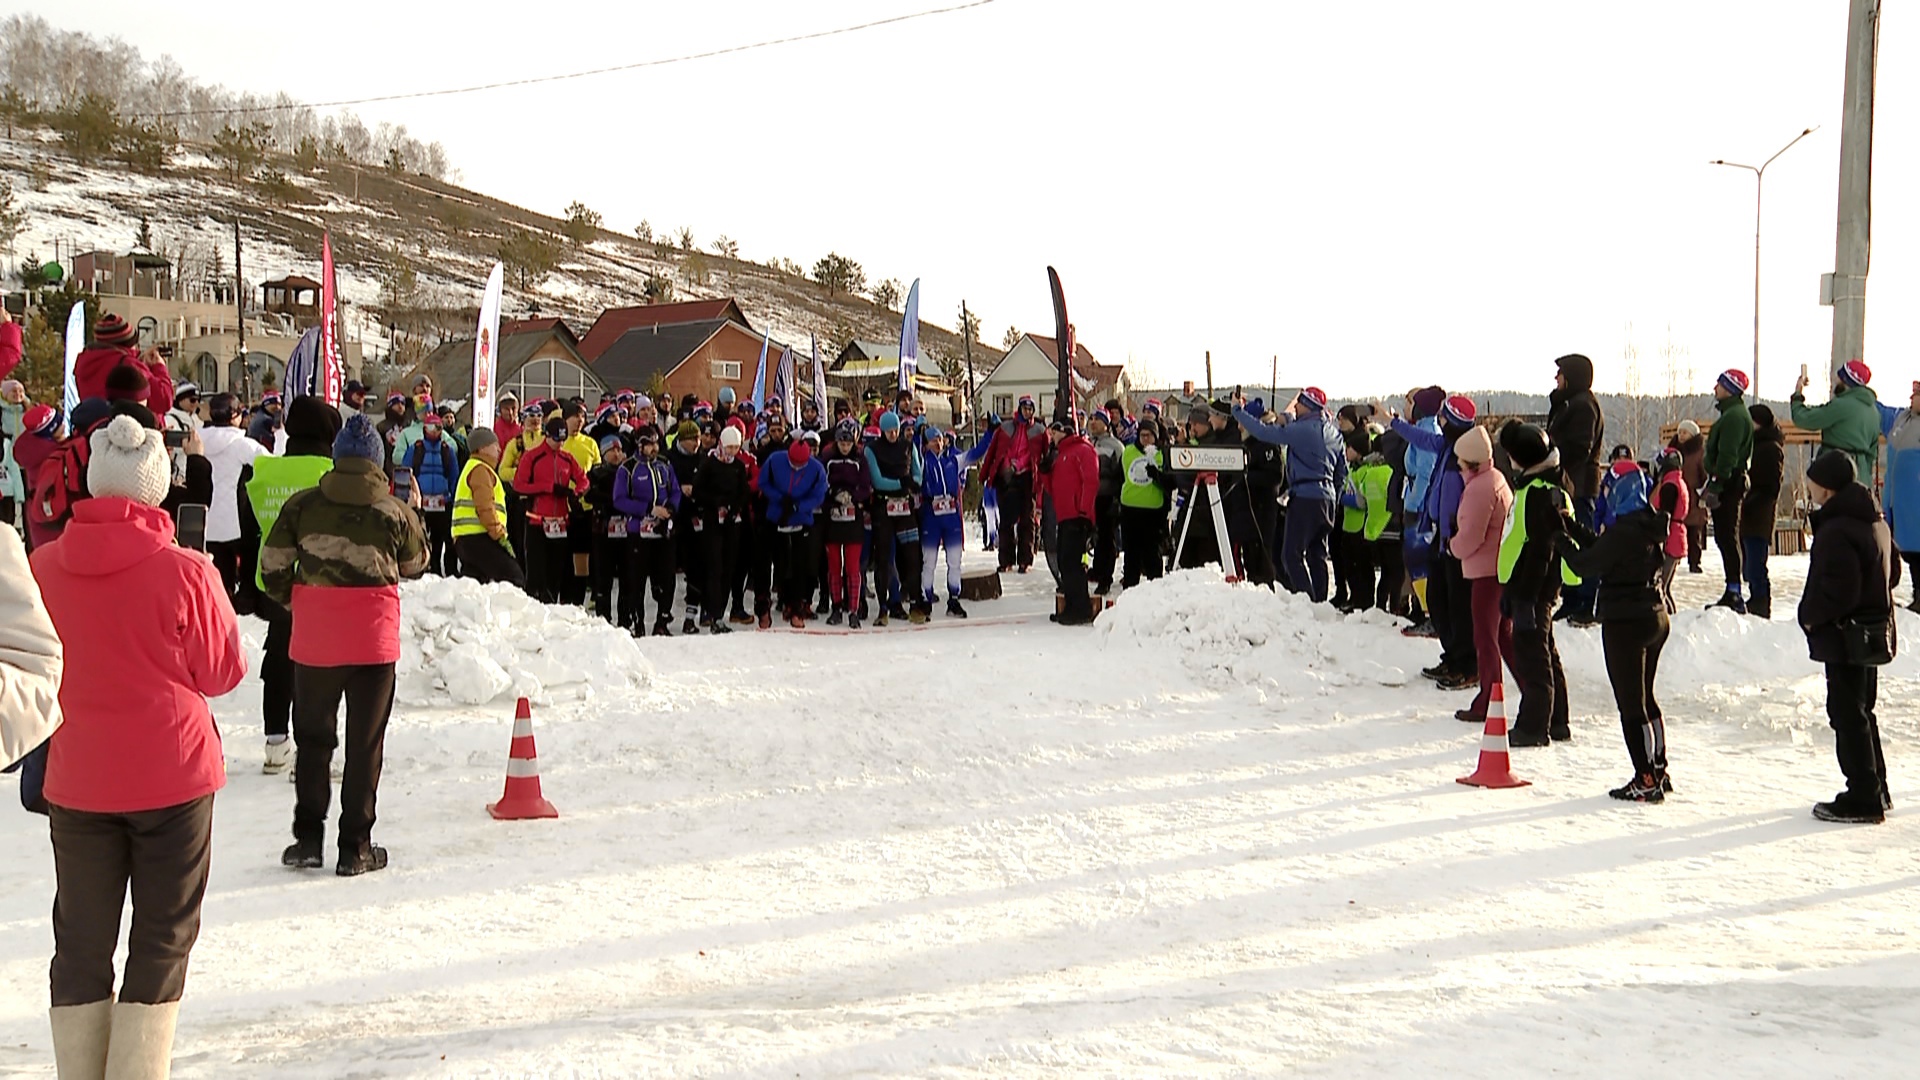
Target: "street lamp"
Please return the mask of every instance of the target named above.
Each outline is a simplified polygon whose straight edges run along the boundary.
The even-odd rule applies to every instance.
[[[1795,144],[1818,129],[1816,125],[1807,128],[1758,167],[1719,159],[1713,160],[1708,164],[1746,169],[1753,172],[1756,177],[1756,211],[1754,277],[1754,321],[1752,387],[1755,400],[1760,398],[1760,375],[1759,358],[1760,294],[1761,188],[1765,169]]]

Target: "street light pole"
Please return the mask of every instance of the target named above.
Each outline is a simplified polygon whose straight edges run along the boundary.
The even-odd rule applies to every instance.
[[[1760,398],[1760,358],[1761,262],[1761,224],[1762,188],[1765,169],[1798,142],[1818,129],[1817,125],[1807,128],[1758,167],[1717,159],[1709,164],[1746,169],[1754,173],[1756,180],[1755,213],[1756,217],[1755,232],[1752,391],[1756,400]]]

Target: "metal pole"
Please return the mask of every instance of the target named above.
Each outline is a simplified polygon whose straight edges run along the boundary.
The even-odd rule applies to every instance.
[[[1765,169],[1802,139],[1819,129],[1817,125],[1807,128],[1758,167],[1717,159],[1710,164],[1746,169],[1756,175],[1756,208],[1754,278],[1753,352],[1752,391],[1757,401],[1760,396],[1760,370],[1761,236],[1763,182]]]
[[[251,401],[251,373],[246,361],[244,311],[241,235],[239,220],[236,215],[234,223],[234,276],[238,351],[237,356],[240,361],[242,370],[242,397]]]
[[[1214,398],[1214,394],[1211,366],[1210,349],[1205,352],[1205,371],[1206,379],[1207,397],[1210,403]]]
[[[1272,358],[1272,369],[1269,396],[1267,401],[1271,404],[1277,402],[1277,353]]]
[[[1846,363],[1863,357],[1866,286],[1870,260],[1870,230],[1872,129],[1880,0],[1851,0],[1843,104],[1833,300],[1834,309],[1831,363],[1834,374]]]
[[[967,403],[974,416],[970,417],[970,427],[977,427],[980,411],[976,395],[975,374],[971,358],[971,344],[972,336],[966,300],[962,300],[962,328],[964,353],[968,379],[967,386]],[[977,430],[974,437],[979,438]]]

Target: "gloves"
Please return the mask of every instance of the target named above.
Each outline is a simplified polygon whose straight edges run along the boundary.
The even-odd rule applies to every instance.
[[[552,493],[556,496],[566,498],[571,492],[570,486],[564,482],[556,482],[553,486]]]
[[[1264,418],[1266,411],[1264,399],[1256,397],[1245,404],[1244,411],[1256,418]]]
[[[986,416],[986,422],[989,429],[996,429],[1000,427],[1002,422],[1001,418],[995,412],[989,412]]]
[[[1160,481],[1161,474],[1159,469],[1154,464],[1148,464],[1145,468],[1145,474],[1150,482],[1157,483]]]
[[[1702,504],[1710,511],[1717,510],[1721,504],[1721,497],[1719,493],[1715,491],[1709,490],[1702,494]]]

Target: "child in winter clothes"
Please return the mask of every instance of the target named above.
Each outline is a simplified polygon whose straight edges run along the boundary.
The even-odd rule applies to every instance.
[[[1680,561],[1688,556],[1691,544],[1691,527],[1688,522],[1692,508],[1693,497],[1685,479],[1683,453],[1677,445],[1669,447],[1654,459],[1652,471],[1655,487],[1652,500],[1653,508],[1668,518],[1668,536],[1663,548],[1666,557],[1659,579],[1659,587],[1666,610],[1671,615],[1677,610],[1672,593],[1672,584]]]
[[[864,451],[859,447],[860,433],[857,424],[850,417],[836,425],[833,448],[823,457],[828,479],[826,549],[831,610],[826,624],[837,627],[846,619],[851,630],[860,628],[859,606],[862,577],[862,551],[865,529],[863,513],[873,493]]]
[[[1492,465],[1492,443],[1484,428],[1475,426],[1458,440],[1453,450],[1464,482],[1457,510],[1457,527],[1449,540],[1450,556],[1460,564],[1462,576],[1469,583],[1472,627],[1478,667],[1478,693],[1470,706],[1455,715],[1462,720],[1483,722],[1494,685],[1502,679],[1502,657],[1512,655],[1512,624],[1501,612],[1498,564],[1505,523],[1514,499],[1505,479]]]
[[[1669,789],[1664,722],[1654,691],[1659,659],[1670,632],[1669,614],[1657,583],[1668,561],[1665,551],[1669,518],[1647,504],[1651,484],[1634,462],[1616,462],[1608,486],[1608,528],[1597,536],[1571,522],[1568,529],[1581,546],[1565,552],[1566,563],[1586,581],[1597,581],[1597,610],[1607,671],[1621,719],[1622,730],[1634,772],[1634,779],[1608,793],[1620,800],[1660,803]]]
[[[1857,482],[1853,456],[1841,451],[1829,451],[1816,458],[1806,472],[1811,496],[1820,507],[1811,517],[1813,535],[1806,584],[1798,610],[1799,622],[1808,642],[1810,657],[1826,667],[1828,717],[1835,734],[1835,750],[1848,787],[1831,801],[1814,805],[1813,815],[1821,820],[1851,823],[1880,823],[1891,806],[1876,715],[1878,667],[1890,661],[1897,647],[1892,613],[1893,551],[1891,535],[1868,489]]]
[[[1573,515],[1567,492],[1556,481],[1562,461],[1542,430],[1527,423],[1509,423],[1501,430],[1500,443],[1520,476],[1515,480],[1514,513],[1499,554],[1503,616],[1513,627],[1509,664],[1520,692],[1520,703],[1509,738],[1512,746],[1541,746],[1570,737],[1566,679],[1553,634],[1553,613],[1563,585],[1579,584],[1564,569],[1556,550]],[[1622,462],[1623,467],[1638,472],[1632,462]]]

